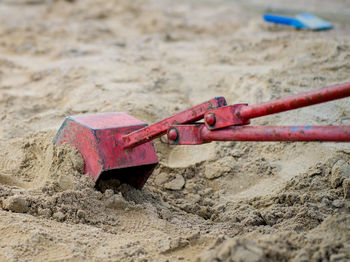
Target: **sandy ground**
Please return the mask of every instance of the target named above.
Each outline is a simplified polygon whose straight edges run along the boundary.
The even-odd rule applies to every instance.
[[[350,261],[350,146],[344,143],[212,143],[200,146],[169,146],[158,139],[155,143],[160,163],[141,192],[123,184],[116,192],[109,190],[102,193],[94,189],[94,184],[89,177],[82,174],[83,162],[79,153],[68,146],[58,148],[52,145],[52,139],[66,116],[75,114],[105,112],[125,112],[146,122],[151,123],[213,97],[223,95],[229,103],[247,102],[251,104],[343,82],[350,81],[350,41],[348,25],[336,23],[333,30],[325,32],[310,32],[263,23],[260,14],[242,7],[238,1],[215,2],[155,0],[137,1],[117,0],[37,1],[0,1],[0,261],[334,261]],[[254,120],[254,124],[349,124],[350,109],[348,98],[322,105]],[[321,10],[343,11],[350,6],[346,1],[308,1],[311,7]],[[303,5],[303,1],[289,1],[296,9]]]

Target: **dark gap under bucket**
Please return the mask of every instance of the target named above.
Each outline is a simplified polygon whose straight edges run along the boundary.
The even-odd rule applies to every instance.
[[[138,189],[142,189],[147,180],[152,173],[157,164],[148,164],[150,165],[145,165],[125,168],[117,169],[110,170],[102,172],[100,176],[96,182],[95,188],[100,191],[103,192],[108,189],[112,189],[115,192],[117,192],[118,187],[122,184],[126,183]]]

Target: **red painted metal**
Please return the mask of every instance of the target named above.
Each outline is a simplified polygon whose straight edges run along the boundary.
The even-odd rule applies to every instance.
[[[282,112],[299,108],[309,106],[334,100],[344,98],[350,96],[350,83],[341,84],[312,91],[306,93],[294,95],[267,102],[254,105],[246,106],[239,105],[239,107],[233,105],[216,109],[210,110],[205,115],[214,114],[216,120],[214,125],[207,124],[208,129],[214,130],[234,125],[243,125],[249,123],[250,119]]]
[[[242,119],[240,115],[241,110],[246,107],[247,107],[248,104],[233,104],[235,105],[230,105],[223,107],[207,111],[204,117],[205,123],[208,129],[213,130],[214,130],[234,125],[245,125],[250,124],[250,123],[249,119]],[[211,120],[214,119],[216,120],[211,122],[213,123],[208,122],[208,116],[212,116],[209,119]]]
[[[198,120],[203,118],[205,111],[227,105],[224,97],[217,97],[210,100],[181,112],[176,114],[161,121],[152,125],[123,136],[124,146],[126,148],[131,148],[144,143],[150,141],[167,133],[168,130],[171,125],[189,123],[194,122]]]
[[[205,123],[210,126],[214,125],[216,121],[215,114],[209,113],[211,114],[207,114],[204,119],[205,119]]]
[[[171,129],[167,132],[169,133],[167,134],[170,140],[176,140],[178,135],[176,129]]]
[[[75,147],[82,155],[85,164],[84,169],[84,173],[88,173],[96,182],[102,173],[112,170],[120,170],[130,167],[147,166],[147,170],[146,174],[141,172],[133,174],[130,178],[125,176],[121,179],[137,188],[142,188],[148,177],[152,173],[148,171],[159,162],[152,142],[148,142],[135,148],[124,150],[122,136],[146,126],[146,124],[133,117],[123,113],[108,113],[106,114],[80,115],[67,117],[57,134],[54,143],[60,145],[64,143],[68,143]]]
[[[251,106],[241,104],[226,106],[226,100],[222,97],[215,98],[186,110],[150,126],[133,117],[123,113],[117,113],[71,116],[66,118],[56,136],[54,143],[58,144],[69,143],[78,149],[82,155],[85,163],[84,172],[90,174],[95,181],[101,180],[103,176],[117,175],[117,179],[138,188],[142,188],[158,162],[157,156],[153,145],[150,141],[168,132],[168,140],[170,144],[182,144],[193,145],[205,143],[212,141],[319,141],[350,142],[350,126],[298,126],[292,127],[284,126],[280,127],[248,126],[231,126],[235,125],[247,125],[252,118],[281,112],[350,96],[350,83],[347,83],[273,101]],[[190,124],[204,117],[205,124]]]
[[[60,145],[64,143],[68,143],[77,148],[82,155],[85,164],[84,169],[84,173],[89,173],[92,178],[97,182],[102,176],[114,176],[122,182],[125,182],[137,188],[142,188],[158,161],[156,153],[152,142],[149,141],[166,133],[170,125],[195,121],[202,118],[207,110],[226,105],[226,100],[222,97],[218,97],[191,108],[150,126],[133,117],[123,113],[115,113],[71,116],[66,118],[54,140],[55,144]]]
[[[169,144],[178,145],[196,145],[206,143],[213,141],[314,141],[337,142],[350,142],[350,126],[234,126],[212,131],[207,128],[204,124],[194,124],[190,125],[176,125],[171,127],[169,131],[176,132],[177,136],[175,140],[173,140],[168,136]]]

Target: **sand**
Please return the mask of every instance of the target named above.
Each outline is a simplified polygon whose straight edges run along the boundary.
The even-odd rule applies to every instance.
[[[224,96],[229,103],[257,103],[330,85],[350,81],[350,49],[349,24],[336,22],[332,31],[312,32],[263,23],[256,8],[248,8],[239,1],[154,1],[98,0],[70,1],[19,0],[0,2],[0,261],[350,261],[350,146],[344,143],[262,143],[216,142],[199,146],[169,146],[160,138],[154,142],[160,162],[142,191],[123,184],[115,190],[97,191],[91,177],[83,174],[83,161],[78,151],[67,145],[57,148],[51,142],[66,115],[103,112],[125,112],[150,124],[170,115],[216,96]],[[349,124],[350,109],[348,98],[338,101],[254,120],[253,124],[276,125],[301,124]],[[313,1],[309,7],[325,12],[332,7],[332,12],[347,9],[346,1]],[[294,9],[299,9],[303,1],[288,1]]]

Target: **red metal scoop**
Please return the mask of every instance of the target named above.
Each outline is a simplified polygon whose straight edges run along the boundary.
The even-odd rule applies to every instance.
[[[350,83],[338,85],[251,106],[240,104],[226,106],[226,100],[222,97],[215,98],[186,110],[150,126],[133,117],[123,113],[116,113],[70,116],[63,123],[54,140],[55,144],[69,143],[78,149],[82,155],[85,163],[84,173],[88,173],[98,183],[108,180],[110,184],[113,178],[120,183],[127,183],[137,188],[142,188],[158,162],[152,140],[167,133],[169,144],[178,145],[193,145],[205,143],[212,141],[311,141],[350,142],[350,126],[244,126],[250,124],[250,119],[295,109],[338,99],[350,96]],[[204,118],[205,123],[194,123]]]
[[[147,128],[147,124],[135,118],[124,113],[112,113],[70,116],[66,118],[55,137],[54,143],[60,145],[67,142],[79,150],[84,160],[84,173],[89,173],[95,182],[106,184],[104,180],[109,180],[109,183],[115,183],[115,178],[118,182],[130,184],[136,188],[142,188],[158,162],[157,155],[151,140],[166,134],[171,125],[189,123],[202,119],[206,111],[226,105],[226,100],[222,97],[217,97],[161,121]]]

